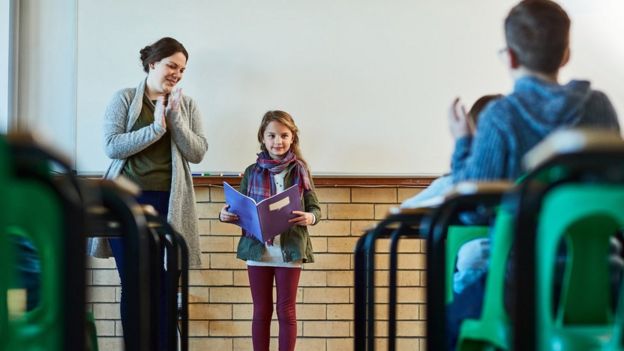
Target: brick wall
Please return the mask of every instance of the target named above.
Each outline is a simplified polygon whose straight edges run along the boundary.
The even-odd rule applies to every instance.
[[[353,303],[354,299],[353,278],[353,249],[358,238],[366,228],[373,226],[386,215],[388,210],[419,190],[394,186],[370,187],[319,187],[317,191],[323,214],[322,222],[310,228],[316,263],[304,265],[297,298],[298,334],[297,351],[353,350]],[[235,258],[235,251],[240,231],[236,226],[219,222],[217,216],[224,201],[222,188],[217,186],[196,187],[198,215],[200,226],[203,268],[190,271],[190,350],[251,351],[251,323],[252,307],[245,263]],[[398,349],[425,350],[425,271],[424,243],[419,240],[402,240],[399,246],[399,266],[398,317]],[[121,351],[121,323],[119,319],[119,280],[113,260],[91,259],[87,274],[89,306],[95,314],[101,351]],[[381,288],[377,290],[378,311],[377,334],[381,336],[378,342],[380,347],[385,346],[387,299],[386,289]],[[376,280],[382,287],[387,281],[388,255],[387,242],[381,241],[378,245],[377,273]],[[277,350],[278,324],[273,316],[271,350]]]

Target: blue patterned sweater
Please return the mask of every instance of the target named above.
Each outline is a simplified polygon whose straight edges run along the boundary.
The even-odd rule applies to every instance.
[[[575,80],[563,85],[547,82],[531,76],[526,76],[516,80],[511,94],[490,103],[483,111],[480,116],[475,137],[464,137],[457,140],[451,163],[452,174],[454,183],[466,180],[476,180],[517,179],[523,172],[521,161],[525,154],[550,133],[560,128],[575,127],[590,127],[608,129],[619,132],[619,125],[616,113],[608,98],[604,93],[591,89],[589,82]]]

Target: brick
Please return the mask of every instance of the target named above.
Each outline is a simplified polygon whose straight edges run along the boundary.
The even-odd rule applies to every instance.
[[[298,338],[297,340],[296,347],[297,351],[327,351],[326,346],[325,338],[324,337],[320,338]]]
[[[215,351],[227,351],[232,350],[232,346],[233,342],[231,338],[219,338],[212,337],[208,338],[189,338],[189,350]]]
[[[303,303],[348,303],[350,298],[348,288],[311,288],[303,288]]]
[[[328,204],[328,219],[374,219],[374,205],[370,204]]]
[[[209,253],[210,263],[210,269],[242,269],[246,268],[245,262],[236,258],[235,254],[231,253],[222,254],[218,253]]]
[[[209,332],[210,336],[224,336],[228,337],[237,336],[251,336],[251,321],[211,321],[209,324]]]
[[[115,302],[115,287],[92,287],[87,289],[86,298],[86,302]]]
[[[327,320],[353,320],[354,314],[354,304],[327,304]]]
[[[189,294],[188,299],[189,303],[207,303],[209,300],[209,288],[205,287],[198,287],[190,286],[189,289]]]
[[[334,321],[324,321],[320,322],[312,321],[307,321],[303,323],[303,336],[308,337],[345,337],[350,335],[350,322]]]
[[[317,237],[311,236],[311,241],[314,254],[315,253],[326,253],[327,251],[327,238],[325,237]]]
[[[354,282],[354,275],[352,270],[347,270],[345,271],[331,271],[327,272],[327,285],[333,287],[338,287],[343,286],[352,287]]]
[[[396,310],[396,316],[397,320],[419,320],[419,304],[414,304],[402,303],[398,302]],[[376,319],[388,321],[389,304],[385,303],[377,303],[375,306]]]
[[[212,219],[218,219],[218,215],[220,211],[224,204],[218,203],[197,203],[196,205],[197,215],[199,219],[205,218]]]
[[[92,280],[93,278],[93,285],[120,285],[120,280],[119,275],[116,269],[107,269],[105,270],[94,270]]]
[[[369,220],[365,221],[361,220],[353,220],[355,221],[351,221],[351,235],[357,236],[359,237],[365,232],[373,228],[378,225],[379,221],[375,221]]]
[[[424,188],[399,188],[398,191],[398,202],[401,203],[410,198],[416,195],[421,192]]]
[[[211,232],[209,232],[213,235],[229,235],[238,237],[241,236],[241,228],[233,224],[229,223],[221,222],[217,219],[210,221],[211,227]],[[237,245],[237,240],[236,243]]]
[[[123,325],[121,321],[122,320],[116,320],[115,323],[115,336],[123,336]]]
[[[413,254],[406,253],[398,255],[398,269],[416,269],[421,270],[425,269],[426,265],[426,257],[424,254],[416,253]],[[375,256],[375,269],[389,269],[389,254],[381,253],[377,253]]]
[[[189,319],[194,320],[223,320],[232,319],[232,305],[228,304],[223,304],[211,303],[209,304],[189,304]]]
[[[424,343],[425,339],[423,338],[416,338],[412,337],[410,338],[406,338],[398,336],[396,340],[397,350],[409,350],[422,351],[426,351],[426,347]]]
[[[123,351],[124,349],[123,343],[123,339],[119,337],[99,337],[98,340],[98,349],[100,350],[113,351]]]
[[[216,286],[231,285],[233,282],[233,272],[230,270],[222,270],[213,269],[209,270],[195,270],[191,271],[189,277],[189,281],[191,286]]]
[[[116,267],[115,261],[114,258],[102,259],[101,258],[87,257],[85,262],[86,268],[97,269],[115,269]]]
[[[327,286],[327,272],[323,271],[305,270],[301,274],[299,284],[300,287],[306,287],[310,286],[323,287]]]
[[[335,270],[341,270],[350,269],[351,265],[351,255],[347,254],[315,254],[315,262],[311,264],[307,264],[305,269],[316,270],[326,270],[330,269]]]
[[[328,238],[328,252],[333,253],[350,253],[354,252],[355,246],[358,239],[357,237],[342,237],[340,238]]]
[[[313,226],[308,227],[309,232],[312,237],[319,236],[346,236],[350,234],[351,229],[351,225],[350,221],[346,220],[325,220],[320,222]]]
[[[211,202],[217,202],[224,203],[225,201],[224,191],[222,186],[211,186],[210,189]],[[236,189],[238,190],[238,186]]]
[[[233,285],[236,286],[249,286],[249,279],[247,270],[243,270],[237,270],[233,272],[234,274],[234,281]]]
[[[211,200],[210,197],[210,191],[209,187],[196,187],[194,188],[196,200],[198,202],[208,202]]]
[[[426,322],[422,321],[397,321],[397,337],[406,336],[415,336],[426,337]]]
[[[351,202],[351,188],[316,188],[316,193],[319,200],[324,203],[347,203]]]
[[[221,236],[212,235],[208,236],[200,236],[200,246],[202,252],[228,252],[232,253],[235,251],[234,242],[234,238],[230,236]]]
[[[120,319],[120,313],[118,304],[104,303],[93,304],[93,312],[95,319]]]
[[[233,312],[233,319],[236,320],[251,320],[253,315],[253,305],[249,303],[249,304],[238,303],[233,305],[232,304]]]
[[[352,203],[397,203],[397,192],[396,188],[352,188]]]
[[[297,318],[299,321],[308,320],[325,320],[327,317],[327,306],[329,305],[323,304],[312,304],[306,303],[297,305]]]
[[[421,253],[421,244],[423,241],[423,239],[401,238],[398,242],[397,252],[402,253]],[[378,239],[376,242],[376,252],[389,253],[390,249],[390,239]]]
[[[103,336],[115,336],[115,322],[110,320],[95,320],[95,325],[98,337]]]
[[[198,321],[190,320],[189,323],[189,337],[209,336],[209,329],[208,327],[209,323],[208,321]]]
[[[210,289],[210,303],[251,303],[251,294],[249,288],[245,287],[214,287]]]
[[[321,203],[319,207],[320,207],[321,213],[321,219],[324,220],[328,219],[328,205],[323,203]]]
[[[389,205],[391,204],[375,204],[374,207],[374,218],[380,220],[381,220],[387,217],[390,212],[390,210],[398,206],[395,204]]]
[[[199,219],[198,222],[198,231],[200,235],[207,235],[211,233],[211,221],[207,219]]]
[[[353,342],[353,338],[328,338],[327,341],[327,351],[342,350],[352,350],[354,349]],[[381,348],[376,348],[379,350],[384,350]]]

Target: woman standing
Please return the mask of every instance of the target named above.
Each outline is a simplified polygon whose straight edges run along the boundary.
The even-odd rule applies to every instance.
[[[113,160],[105,173],[105,178],[113,179],[123,174],[141,187],[142,192],[138,199],[139,203],[152,205],[185,238],[190,251],[190,266],[199,266],[200,258],[197,217],[195,210],[195,196],[189,162],[198,163],[202,160],[208,146],[202,132],[201,117],[196,103],[176,87],[184,75],[189,55],[183,45],[173,38],[165,37],[139,51],[143,69],[147,75],[135,88],[126,88],[115,93],[105,112],[104,134],[106,155]],[[123,244],[121,239],[95,240],[90,247],[91,254],[97,257],[115,257],[120,277],[124,282]],[[126,324],[126,300],[122,282],[121,313],[124,335],[129,331]],[[165,349],[167,341],[161,339],[161,348]],[[167,335],[161,330],[160,335]]]

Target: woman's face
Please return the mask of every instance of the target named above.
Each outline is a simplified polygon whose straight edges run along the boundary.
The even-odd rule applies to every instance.
[[[170,56],[162,59],[149,65],[149,70],[147,82],[150,92],[156,95],[168,95],[182,78],[186,67],[186,57],[182,52],[178,52]]]

